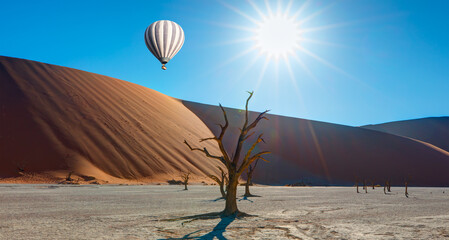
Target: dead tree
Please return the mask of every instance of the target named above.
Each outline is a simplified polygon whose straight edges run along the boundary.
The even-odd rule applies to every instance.
[[[363,184],[363,188],[365,191],[366,194],[367,192],[367,186],[366,181],[367,183],[366,179],[364,179]]]
[[[17,167],[18,174],[23,175],[24,175],[25,171],[25,166],[26,164],[22,162],[15,162]]]
[[[373,180],[371,180],[371,183],[372,189],[375,189],[375,184]]]
[[[188,146],[191,151],[202,151],[207,157],[218,160],[225,165],[228,171],[228,178],[226,199],[225,208],[221,214],[223,216],[240,215],[244,215],[244,213],[240,213],[237,206],[236,196],[237,192],[238,180],[241,175],[248,167],[252,163],[256,160],[259,159],[266,161],[262,156],[271,152],[267,151],[263,151],[253,154],[252,152],[260,142],[264,141],[261,133],[251,146],[244,156],[240,156],[245,142],[254,134],[254,131],[250,133],[262,119],[267,119],[264,115],[269,111],[267,110],[259,114],[253,122],[249,123],[248,108],[248,104],[254,92],[248,92],[249,96],[246,101],[245,110],[245,119],[243,125],[240,129],[240,133],[233,156],[229,155],[224,147],[223,140],[224,135],[229,125],[225,109],[219,104],[224,116],[225,124],[223,125],[219,125],[221,129],[219,136],[217,136],[201,139],[200,142],[211,140],[216,141],[221,152],[221,156],[213,155],[205,148],[193,148],[185,139],[184,143]]]
[[[221,172],[221,178],[216,177],[218,176],[212,175],[208,175],[208,177],[215,181],[219,185],[220,189],[220,192],[222,196],[222,198],[226,199],[226,193],[224,189],[224,185],[226,184],[227,186],[228,178],[227,180],[227,175],[222,168],[218,166]]]
[[[247,180],[245,186],[245,192],[244,196],[247,197],[255,196],[256,195],[252,195],[249,190],[249,186],[252,186],[252,176],[255,169],[259,161],[259,159],[257,159],[254,164],[254,166],[250,165],[249,166],[246,172],[247,176]]]
[[[389,180],[386,182],[388,183],[387,187],[387,191],[390,192],[391,192],[391,181]]]
[[[70,182],[74,180],[72,179],[71,176],[73,173],[73,171],[70,171],[66,177],[65,181],[66,181]]]
[[[187,185],[188,185],[189,177],[191,173],[189,172],[183,173],[185,172],[181,173],[181,177],[183,181],[184,186],[185,186],[184,190],[188,190]]]
[[[405,179],[405,195],[408,199],[409,196],[408,195],[408,181],[409,180]]]
[[[386,190],[388,183],[388,181],[386,181],[384,185],[383,192],[384,190],[384,194],[386,194]]]

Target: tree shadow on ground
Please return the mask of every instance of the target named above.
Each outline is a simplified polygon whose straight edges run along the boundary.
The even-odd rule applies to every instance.
[[[224,201],[225,199],[223,197],[219,197],[219,198],[211,200],[206,200],[204,201],[211,202],[216,202],[222,200]]]
[[[237,201],[239,201],[239,202],[243,200],[248,201],[252,203],[255,201],[249,199],[245,196]]]
[[[169,219],[166,221],[187,220],[189,220],[181,224],[198,220],[212,219],[221,218],[220,222],[213,228],[211,232],[201,236],[191,236],[201,231],[202,230],[198,230],[187,234],[180,238],[171,238],[159,239],[162,240],[166,240],[187,239],[208,240],[212,240],[216,238],[220,240],[228,240],[222,235],[226,232],[226,228],[236,219],[243,217],[250,217],[254,215],[250,215],[243,213],[238,213],[241,215],[234,215],[225,217],[221,215],[221,212],[217,213],[213,213],[205,214],[190,216],[174,219]]]

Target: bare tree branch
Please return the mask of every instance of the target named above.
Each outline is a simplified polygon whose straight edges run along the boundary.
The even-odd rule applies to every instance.
[[[249,102],[253,95],[254,91],[248,92],[250,91],[246,91],[249,93],[249,96],[246,101],[245,108],[245,121],[242,129],[245,130],[246,127],[248,123],[248,106]]]
[[[250,148],[247,152],[242,162],[242,163],[239,168],[238,171],[239,172],[243,171],[249,164],[246,163],[250,160],[249,159],[252,159],[252,157],[250,158],[250,156],[253,150],[254,150],[258,143],[259,143],[263,140],[262,139],[263,134],[260,134],[257,139],[252,145]]]
[[[244,139],[244,141],[245,141],[252,136],[255,132],[250,133],[248,136],[247,135]]]
[[[219,178],[217,176],[210,174],[212,175],[207,175],[207,176],[219,184],[222,184],[219,182],[221,182]]]
[[[211,137],[207,138],[204,138],[199,141],[200,142],[211,140],[217,140],[217,138],[215,137]]]
[[[242,163],[242,164],[239,169],[238,173],[241,174],[243,171],[245,169],[253,162],[261,156],[266,154],[270,154],[272,152],[268,151],[262,151],[264,152],[260,152],[254,155],[247,160],[246,163]]]
[[[253,94],[253,92],[249,92],[248,90],[249,96],[246,101],[245,108],[245,120],[243,126],[240,130],[240,134],[238,140],[236,148],[235,153],[232,160],[232,164],[235,165],[238,163],[240,156],[241,151],[246,137],[247,132],[248,132],[246,127],[248,123],[248,107],[249,101],[251,98]]]
[[[251,168],[252,165],[249,166],[251,171],[255,171],[254,170],[256,167],[260,159],[259,157],[255,162],[254,166],[252,167]]]
[[[215,156],[216,155],[211,155],[205,147],[203,149],[197,148],[192,148],[189,143],[185,140],[184,139],[184,143],[188,146],[191,151],[200,151],[204,153],[205,153],[206,156],[210,158],[218,159],[219,160],[226,165],[227,164],[223,157]]]
[[[229,124],[226,112],[222,105],[220,103],[219,105],[221,110],[222,110],[225,121],[225,125],[223,127],[220,123],[221,131],[221,132],[218,138],[222,140],[225,132],[226,131],[228,126],[229,126]]]
[[[268,118],[264,117],[265,114],[271,110],[265,110],[264,112],[260,113],[256,119],[248,126],[246,130],[248,131],[249,130],[257,126],[258,122],[263,119],[268,120]]]
[[[221,174],[221,179],[222,177],[221,181],[217,176],[213,175],[212,174],[208,175],[207,176],[212,179],[219,184],[223,183],[225,180],[226,179],[227,179],[226,175],[227,175],[223,169],[219,166],[216,167],[220,170]]]
[[[245,109],[245,120],[243,126],[240,130],[240,135],[238,139],[236,150],[232,160],[232,164],[236,165],[238,162],[240,157],[240,153],[242,149],[243,145],[244,142],[248,139],[247,134],[249,130],[256,127],[260,120],[265,119],[269,120],[263,116],[270,110],[267,110],[259,114],[257,118],[249,125],[248,124],[249,117],[248,114],[248,104],[253,94],[253,92],[247,92],[250,94],[246,102]]]

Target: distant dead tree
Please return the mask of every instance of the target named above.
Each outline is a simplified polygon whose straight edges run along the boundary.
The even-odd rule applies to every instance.
[[[219,169],[221,173],[221,178],[216,177],[218,176],[212,175],[208,175],[208,177],[215,181],[219,186],[221,195],[222,195],[222,198],[226,199],[226,193],[224,187],[224,185],[227,185],[228,180],[227,175],[224,170],[220,167],[218,166]]]
[[[70,182],[74,180],[71,178],[71,177],[73,173],[73,171],[70,171],[67,175],[65,179],[65,181],[66,181]]]
[[[221,131],[218,137],[217,136],[201,139],[200,142],[211,140],[216,141],[221,152],[221,156],[212,155],[206,148],[193,148],[185,139],[184,142],[191,151],[202,151],[207,157],[218,160],[224,164],[228,171],[228,178],[225,208],[220,214],[223,216],[239,215],[240,216],[246,215],[238,210],[236,198],[238,182],[238,180],[241,175],[248,167],[252,163],[256,160],[259,159],[266,161],[262,156],[271,152],[267,151],[263,151],[253,154],[253,151],[259,143],[263,141],[262,134],[259,135],[243,157],[241,157],[241,154],[244,144],[255,132],[249,132],[255,128],[261,119],[267,119],[264,115],[269,111],[267,110],[259,114],[253,122],[249,123],[248,106],[249,101],[253,95],[253,92],[248,92],[249,96],[246,101],[245,110],[245,119],[243,125],[240,129],[240,133],[234,153],[232,157],[227,153],[223,143],[223,137],[229,125],[229,124],[225,109],[220,105],[225,121],[225,125],[218,125],[221,127]]]
[[[384,194],[386,194],[386,190],[388,183],[388,181],[385,181],[384,188],[383,187]]]
[[[409,179],[405,178],[405,195],[408,199],[409,196],[408,195],[408,180]]]
[[[387,191],[390,192],[391,192],[391,181],[389,178],[387,181]]]
[[[370,180],[371,182],[372,189],[375,189],[375,184],[373,180]]]
[[[68,172],[64,180],[58,183],[59,184],[79,184],[79,180],[80,180],[79,178],[76,180],[72,178],[72,176],[74,172],[75,171],[72,171]]]
[[[365,191],[366,194],[367,192],[367,183],[366,179],[364,179],[363,184],[363,188]]]
[[[188,184],[189,178],[191,173],[189,172],[182,172],[181,175],[182,180],[185,187],[184,191],[185,190],[188,190],[187,186]]]
[[[355,182],[357,193],[359,193],[359,183],[358,178],[356,178]]]
[[[25,169],[26,163],[24,162],[15,162],[17,168],[18,174],[23,175],[25,173]]]
[[[259,159],[257,159],[254,164],[255,165],[249,165],[246,172],[247,176],[247,180],[245,186],[245,192],[244,196],[247,197],[255,196],[256,195],[252,195],[249,190],[249,186],[252,186],[252,179],[253,173],[259,161]]]

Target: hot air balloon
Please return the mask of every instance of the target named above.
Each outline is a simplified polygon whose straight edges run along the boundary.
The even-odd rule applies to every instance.
[[[164,70],[168,69],[165,66],[178,52],[181,48],[184,42],[184,33],[182,29],[179,25],[174,22],[166,20],[161,20],[153,23],[146,29],[144,37],[145,37],[145,42],[147,47],[150,51],[162,64],[162,69]]]

